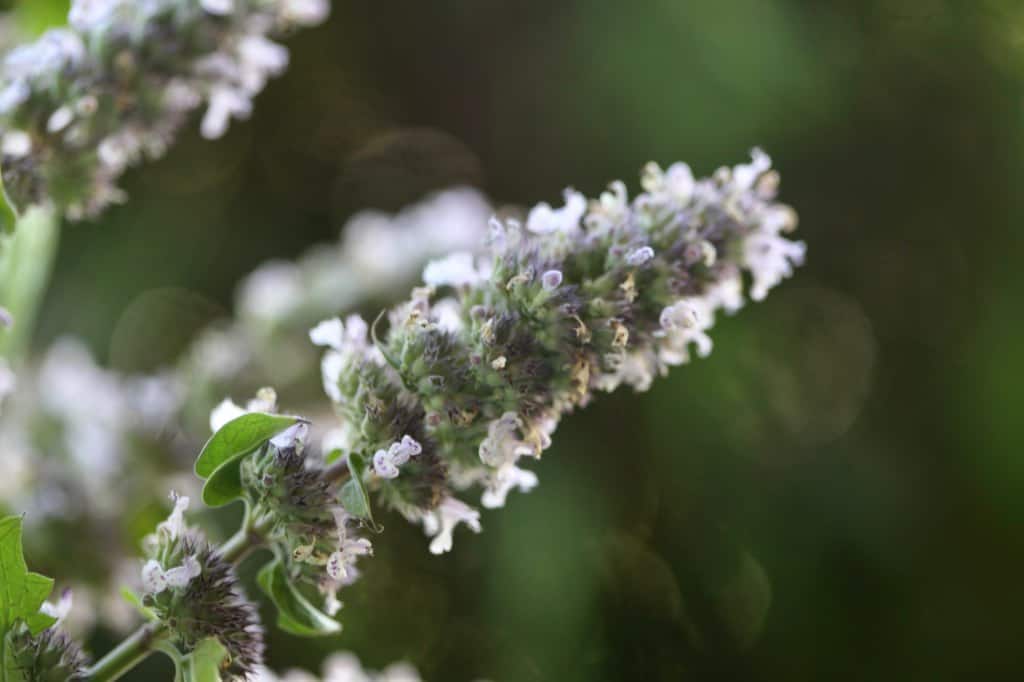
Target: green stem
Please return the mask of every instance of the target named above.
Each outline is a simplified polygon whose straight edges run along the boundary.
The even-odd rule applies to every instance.
[[[159,623],[148,623],[140,628],[134,633],[123,641],[87,671],[87,679],[97,682],[109,682],[117,679],[129,671],[146,658],[155,650],[155,645],[166,632],[166,625]]]
[[[39,206],[29,209],[19,220],[14,234],[0,240],[0,305],[8,310],[14,318],[13,326],[7,330],[0,327],[0,356],[14,359],[24,352],[29,343],[36,315],[50,277],[59,239],[60,219],[55,208],[51,206]]]

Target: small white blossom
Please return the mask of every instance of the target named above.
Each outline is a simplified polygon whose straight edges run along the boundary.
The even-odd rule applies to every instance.
[[[186,527],[184,519],[184,513],[188,509],[190,502],[189,496],[180,496],[175,492],[172,491],[170,496],[174,504],[173,510],[167,519],[157,526],[157,532],[165,534],[169,539],[174,540],[182,535]]]
[[[330,8],[328,0],[283,0],[282,14],[285,20],[298,24],[308,26],[319,24],[327,18]]]
[[[572,235],[579,230],[579,225],[587,206],[585,197],[581,193],[568,189],[564,191],[565,206],[559,209],[553,209],[548,203],[540,203],[530,211],[526,224],[527,230],[535,234],[544,234],[559,233],[567,235]]]
[[[494,472],[481,500],[481,504],[486,508],[490,509],[504,507],[508,493],[514,488],[524,493],[528,492],[538,485],[537,476],[533,472],[519,468],[510,463],[503,466]]]
[[[146,593],[155,594],[163,592],[167,587],[167,583],[163,569],[157,560],[150,559],[144,565],[141,572],[143,588]]]
[[[195,556],[187,556],[183,561],[182,565],[177,567],[172,568],[164,572],[164,578],[168,587],[173,588],[185,588],[191,580],[201,574],[201,567]]]
[[[659,318],[659,322],[663,330],[685,329],[689,329],[697,327],[699,323],[698,313],[695,307],[690,303],[684,300],[681,300],[670,306],[664,308]]]
[[[74,120],[74,114],[70,106],[64,105],[55,110],[50,116],[47,121],[46,130],[51,134],[59,132],[68,126]]]
[[[251,116],[252,106],[251,99],[241,91],[232,87],[218,86],[211,89],[208,108],[202,120],[200,130],[203,137],[209,139],[216,139],[222,137],[226,132],[231,118],[243,120]]]
[[[211,14],[222,16],[230,14],[234,8],[234,0],[200,0],[200,4],[203,9]]]
[[[443,499],[436,509],[425,513],[422,518],[426,534],[433,537],[429,549],[434,555],[449,552],[453,545],[453,531],[462,522],[475,532],[479,533],[481,529],[478,512],[456,498],[448,496]]]
[[[62,623],[71,612],[73,601],[72,591],[64,588],[59,599],[56,603],[44,602],[39,609],[41,613],[50,617],[56,619],[58,625]]]
[[[457,287],[462,286],[471,286],[481,281],[482,277],[474,262],[473,254],[469,252],[455,252],[443,258],[429,262],[423,272],[423,280],[427,285],[436,287],[447,286]]]
[[[651,162],[645,166],[642,177],[642,184],[645,190],[650,193],[655,201],[666,203],[671,203],[676,206],[685,206],[692,197],[696,183],[691,169],[686,163],[678,162],[671,165],[665,172],[655,163]]]
[[[507,412],[499,418],[491,422],[488,427],[488,435],[481,443],[479,447],[479,455],[482,462],[493,467],[499,467],[507,463],[516,461],[520,456],[529,456],[535,454],[534,448],[519,438],[519,431],[522,424],[515,412]]]
[[[404,435],[401,441],[392,443],[387,450],[382,449],[377,451],[373,457],[374,472],[379,476],[386,479],[395,479],[399,474],[399,468],[403,465],[412,457],[419,455],[422,451],[422,446],[410,436]]]
[[[28,133],[20,130],[8,130],[3,136],[0,146],[0,150],[4,155],[16,158],[26,157],[32,151],[32,140]]]

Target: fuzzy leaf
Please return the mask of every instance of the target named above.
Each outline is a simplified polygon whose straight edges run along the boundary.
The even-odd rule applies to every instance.
[[[227,649],[215,638],[211,637],[201,641],[191,653],[181,658],[178,669],[179,673],[179,679],[183,682],[221,682],[222,678],[220,672],[222,664],[228,656]]]
[[[277,625],[283,630],[292,634],[306,637],[331,635],[341,631],[341,624],[323,613],[307,600],[291,583],[286,576],[284,568],[280,560],[275,560],[265,565],[258,575],[258,583],[278,609]]]
[[[214,434],[204,446],[195,463],[195,472],[200,478],[207,479],[222,465],[237,457],[250,453],[271,438],[298,422],[303,421],[299,417],[259,413],[249,413],[240,416],[226,424]]]
[[[5,637],[16,622],[23,621],[32,633],[37,634],[56,622],[54,618],[40,613],[39,609],[53,589],[53,579],[28,571],[22,552],[22,518],[18,516],[10,516],[0,519],[0,637]]]
[[[350,479],[344,484],[339,492],[339,501],[348,513],[357,518],[368,521],[372,526],[373,520],[369,497],[363,479],[367,466],[365,458],[357,453],[351,453],[348,457],[348,465],[351,475]]]

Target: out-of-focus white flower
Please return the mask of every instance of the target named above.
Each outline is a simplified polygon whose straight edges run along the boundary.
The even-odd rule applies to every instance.
[[[330,9],[329,0],[283,0],[282,15],[285,20],[301,25],[311,26],[323,22],[328,16]]]
[[[226,398],[211,411],[210,418],[210,427],[212,432],[216,432],[229,422],[245,414],[254,412],[273,413],[277,407],[277,398],[276,393],[272,388],[264,387],[259,390],[254,398],[247,402],[244,408],[234,403],[230,398]]]
[[[10,367],[6,358],[0,357],[0,405],[4,398],[14,392],[17,384],[16,375]]]
[[[226,132],[231,118],[242,120],[246,119],[251,115],[252,103],[249,97],[239,90],[231,87],[217,86],[212,89],[209,96],[209,102],[207,110],[202,119],[200,130],[204,138],[215,139],[222,137]]]
[[[568,189],[564,192],[565,204],[561,209],[553,209],[548,203],[540,203],[531,210],[528,216],[526,226],[530,232],[537,234],[561,233],[567,235],[572,235],[578,231],[581,219],[586,211],[587,205],[585,197],[581,193]]]
[[[56,619],[58,625],[62,623],[71,612],[73,601],[72,591],[64,588],[59,599],[56,603],[44,602],[40,608],[40,612],[52,618]]]
[[[468,252],[455,252],[443,258],[429,262],[423,272],[423,280],[428,285],[437,287],[444,286],[471,286],[479,282],[482,278],[474,262],[473,254]]]
[[[234,0],[200,0],[200,4],[204,10],[212,14],[221,16],[230,14],[234,9]]]
[[[194,578],[199,576],[202,571],[200,563],[194,556],[186,556],[181,565],[165,570],[158,561],[151,559],[146,562],[142,570],[142,580],[144,591],[148,594],[158,594],[169,588],[175,588],[180,589],[186,587]]]
[[[692,198],[695,186],[695,179],[688,164],[680,162],[674,163],[665,172],[657,164],[652,162],[645,166],[642,176],[642,184],[645,190],[651,194],[653,200],[663,203],[669,202],[677,206],[685,205]]]
[[[295,263],[283,261],[272,261],[261,266],[245,279],[239,288],[238,299],[239,313],[246,317],[274,322],[285,318],[302,302],[306,293],[302,278],[302,271]]]
[[[32,140],[28,133],[20,130],[8,130],[3,136],[0,146],[0,150],[4,155],[16,158],[26,157],[32,151]]]

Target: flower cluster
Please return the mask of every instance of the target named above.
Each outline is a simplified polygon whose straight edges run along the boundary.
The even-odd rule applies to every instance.
[[[225,671],[230,677],[240,677],[252,674],[263,661],[263,634],[256,608],[245,596],[240,587],[234,569],[198,531],[188,528],[183,517],[190,499],[172,494],[174,508],[170,515],[145,542],[148,559],[142,568],[143,604],[153,612],[159,621],[172,626],[168,630],[171,644],[183,654],[191,653],[204,639],[215,637],[227,651],[228,658]]]
[[[71,610],[72,599],[71,590],[64,590],[57,603],[43,602],[40,613],[55,619],[54,623],[35,636],[25,626],[18,627],[10,636],[10,662],[23,679],[35,682],[63,682],[87,678],[86,670],[88,659],[78,644],[65,633],[61,626]]]
[[[354,582],[360,575],[355,563],[362,557],[373,553],[369,539],[359,536],[360,523],[338,503],[338,483],[321,464],[307,459],[305,447],[308,425],[301,421],[268,441],[265,446],[241,464],[240,477],[255,524],[265,529],[260,533],[283,566],[289,582],[304,592],[319,594],[325,613],[334,616],[342,606],[337,596],[340,589]],[[226,400],[211,414],[211,429],[215,432],[230,420],[246,412],[273,412],[276,407],[276,396],[272,389],[265,388],[243,409]]]
[[[751,163],[719,169],[711,178],[696,180],[687,165],[678,163],[665,170],[649,163],[641,177],[645,191],[630,201],[623,183],[615,182],[594,202],[569,189],[562,208],[542,204],[531,210],[525,223],[493,219],[486,254],[455,253],[425,267],[426,287],[415,289],[411,298],[371,328],[359,317],[323,322],[311,331],[311,341],[328,349],[322,360],[323,384],[343,421],[334,441],[343,451],[370,458],[411,437],[423,452],[397,471],[383,456],[371,483],[387,504],[426,527],[434,552],[450,549],[452,529],[461,522],[479,531],[479,515],[453,493],[482,484],[484,507],[502,507],[510,489],[529,490],[538,483],[535,475],[519,466],[524,458],[540,458],[562,416],[590,400],[596,391],[611,391],[624,384],[642,392],[670,367],[711,352],[710,330],[719,311],[733,312],[743,305],[744,277],[750,277],[749,296],[758,301],[803,261],[804,245],[783,236],[797,226],[794,211],[774,201],[779,179],[765,153],[754,149]]]
[[[10,51],[0,70],[0,136],[4,184],[19,205],[52,200],[74,219],[94,215],[108,204],[124,199],[115,182],[125,169],[143,158],[161,156],[193,109],[206,106],[200,129],[206,138],[223,136],[230,120],[249,117],[253,99],[269,78],[282,72],[288,63],[288,50],[267,38],[296,26],[314,25],[327,17],[328,0],[73,0],[66,27],[50,30],[35,42]]]

